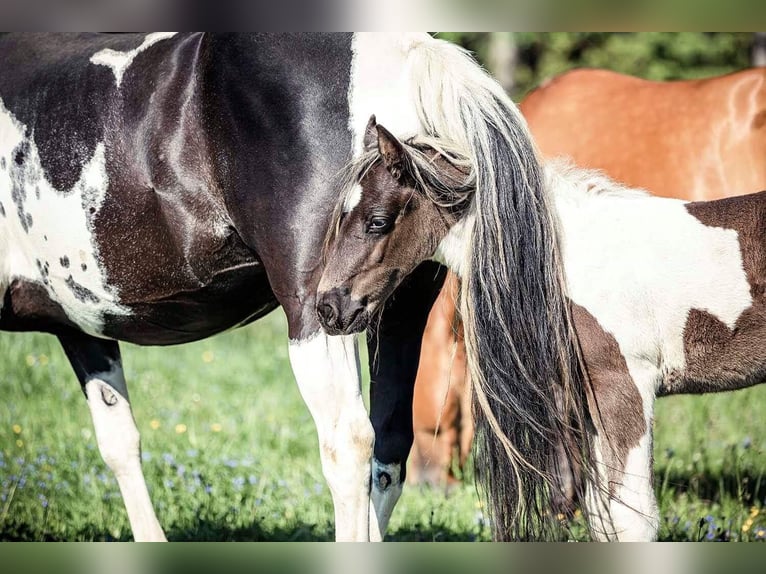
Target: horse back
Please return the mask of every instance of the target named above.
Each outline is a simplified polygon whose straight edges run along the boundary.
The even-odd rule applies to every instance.
[[[657,195],[690,200],[704,200],[757,191],[766,187],[766,70],[755,68],[715,78],[664,82],[649,81],[605,70],[577,70],[566,73],[548,82],[528,95],[519,105],[544,156],[570,156],[578,166],[603,170],[615,179],[630,186],[644,188]]]

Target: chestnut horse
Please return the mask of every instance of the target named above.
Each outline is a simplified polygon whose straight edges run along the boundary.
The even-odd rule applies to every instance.
[[[766,189],[766,69],[755,68],[703,80],[656,82],[604,70],[584,69],[567,72],[531,92],[519,106],[542,154],[547,157],[570,156],[578,166],[602,170],[612,178],[633,187],[643,188],[658,196],[699,201],[716,199]],[[462,469],[472,440],[473,426],[467,400],[468,391],[465,352],[455,301],[458,284],[456,277],[450,273],[429,317],[423,341],[423,350],[415,387],[413,412],[415,437],[409,475],[409,481],[442,485],[456,482],[452,463],[457,452],[457,466]]]

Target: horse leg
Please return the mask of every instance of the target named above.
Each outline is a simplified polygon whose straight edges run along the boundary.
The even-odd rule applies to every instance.
[[[652,415],[654,398],[648,391],[640,401],[631,401],[629,395],[616,397],[613,405],[609,404],[610,398],[606,397],[599,401],[602,420],[595,441],[595,455],[600,474],[599,494],[595,494],[591,484],[588,490],[588,513],[597,520],[590,520],[597,538],[604,540],[633,541],[651,541],[656,539],[659,526],[659,511],[653,487],[652,442]]]
[[[291,340],[289,346],[290,361],[302,396],[315,422],[318,435],[322,468],[333,498],[335,514],[336,541],[369,541],[369,499],[370,467],[374,438],[373,429],[362,399],[357,341],[355,336],[330,337],[319,331],[303,339]]]
[[[370,535],[372,540],[382,540],[393,510],[401,494],[406,472],[406,463],[413,441],[413,427],[412,408],[413,390],[421,349],[422,337],[428,315],[443,280],[444,270],[430,261],[417,268],[400,286],[385,306],[378,327],[367,330],[371,379],[370,402],[370,415],[375,432],[375,447],[372,468]]]
[[[455,275],[448,274],[443,287],[428,317],[423,338],[418,371],[414,390],[413,413],[414,441],[409,468],[408,482],[412,484],[424,483],[442,487],[457,482],[452,470],[454,452],[459,451],[461,468],[467,454],[464,442],[471,443],[470,409],[466,417],[464,395],[465,395],[466,365],[462,326],[457,316],[455,301],[458,289],[458,281]],[[462,435],[465,421],[470,425],[465,430],[469,437]]]
[[[97,442],[101,456],[116,477],[126,508],[135,541],[166,541],[165,536],[154,511],[141,467],[139,434],[131,410],[117,342],[99,339],[80,333],[74,333],[59,336],[60,341],[81,385],[86,397],[94,425]]]

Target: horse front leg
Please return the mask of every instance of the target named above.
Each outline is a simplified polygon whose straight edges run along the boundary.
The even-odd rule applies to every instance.
[[[303,339],[291,340],[289,344],[289,356],[300,392],[315,422],[319,440],[322,468],[334,501],[336,541],[366,541],[370,540],[369,519],[370,462],[374,440],[374,432],[362,399],[357,341],[355,336],[329,336],[320,331]]]
[[[395,506],[402,492],[407,460],[413,441],[413,392],[420,356],[422,339],[428,315],[444,279],[444,269],[429,261],[416,269],[398,288],[384,308],[379,325],[371,327],[368,332],[368,344],[371,378],[370,414],[376,437],[372,468],[370,534],[372,541],[382,540]]]
[[[126,508],[135,541],[166,541],[165,536],[154,511],[141,467],[140,454],[140,439],[130,405],[117,342],[98,339],[81,333],[72,333],[58,337],[85,393],[93,422],[99,451],[104,461],[116,477]]]

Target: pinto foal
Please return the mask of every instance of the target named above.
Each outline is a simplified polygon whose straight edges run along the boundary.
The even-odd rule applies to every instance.
[[[643,188],[657,196],[697,201],[723,198],[766,189],[766,68],[755,68],[707,79],[663,82],[650,81],[606,70],[580,69],[564,73],[531,92],[519,105],[541,152],[547,157],[568,156],[580,167],[598,169],[627,186]],[[453,461],[457,452],[457,468],[463,468],[473,437],[473,423],[466,402],[468,390],[464,341],[455,302],[459,281],[453,273],[448,273],[444,287],[429,316],[415,387],[413,410],[414,441],[408,476],[410,483],[454,484]],[[565,500],[562,505],[569,508],[571,500]]]
[[[763,382],[766,374],[766,192],[716,201],[690,202],[652,197],[642,191],[623,187],[595,172],[550,163],[545,169],[545,187],[558,247],[563,280],[582,361],[592,425],[584,438],[592,446],[599,488],[588,488],[585,511],[594,535],[599,539],[648,540],[656,538],[660,515],[652,487],[652,421],[655,396],[735,390]],[[343,317],[373,296],[379,304],[405,274],[427,257],[438,258],[466,281],[479,271],[487,282],[496,277],[470,264],[479,234],[477,221],[494,222],[492,232],[513,233],[502,213],[481,214],[483,203],[474,199],[477,189],[460,160],[427,142],[401,141],[378,125],[378,153],[360,175],[361,201],[343,220],[329,244],[327,265],[320,283],[319,303],[330,293],[336,306],[337,331],[364,329],[366,320],[345,321]],[[472,337],[482,338],[487,334],[472,329],[466,339],[472,373],[482,376],[483,360]],[[497,485],[506,479],[498,474],[484,483],[494,512],[505,504]],[[495,437],[483,436],[482,451],[494,440],[503,442],[510,455],[523,445],[505,443],[507,428],[492,426]],[[473,299],[462,297],[462,312],[476,324],[478,313],[492,314],[492,309],[476,307]],[[482,402],[508,389],[495,388],[477,390],[473,410],[487,412]],[[502,316],[481,317],[489,325],[506,321]],[[514,424],[535,426],[538,421],[521,419]],[[540,482],[552,480],[543,471],[534,479]],[[504,288],[499,281],[488,289]],[[367,306],[365,318],[375,313]]]

